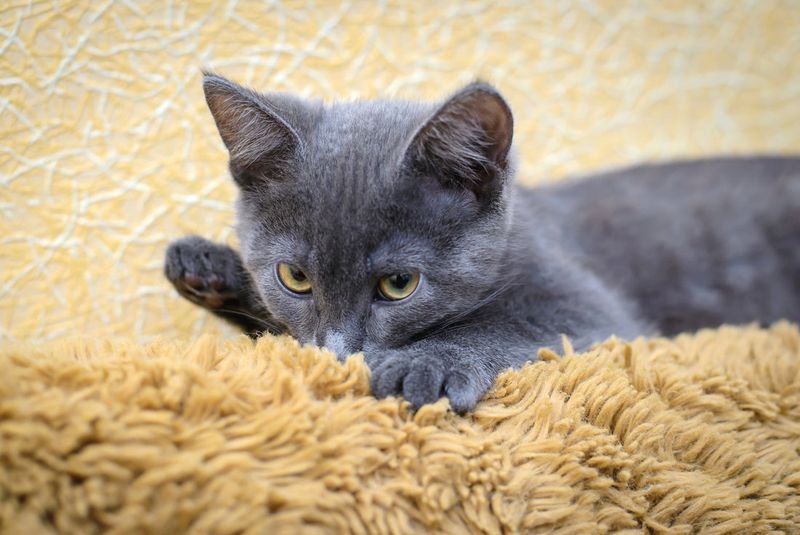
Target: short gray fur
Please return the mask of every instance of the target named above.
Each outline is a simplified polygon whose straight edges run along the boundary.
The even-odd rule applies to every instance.
[[[262,94],[247,90],[215,74],[205,75],[206,98],[231,157],[230,169],[239,188],[237,230],[242,253],[197,237],[179,239],[168,249],[165,273],[183,296],[242,327],[249,334],[288,332],[302,342],[331,348],[341,357],[362,350],[372,371],[372,388],[376,396],[404,395],[415,408],[447,396],[456,412],[471,410],[501,371],[535,359],[539,347],[559,347],[562,333],[580,350],[613,334],[626,339],[641,335],[668,334],[726,323],[800,321],[800,157],[722,158],[631,167],[535,189],[522,188],[514,183],[513,122],[509,108],[494,87],[473,83],[440,104],[399,101],[366,101],[326,105],[283,94]],[[418,270],[424,276],[416,293],[401,302],[376,300],[378,277],[403,270]],[[283,288],[274,272],[279,261],[303,268],[314,285],[311,295],[297,296]]]

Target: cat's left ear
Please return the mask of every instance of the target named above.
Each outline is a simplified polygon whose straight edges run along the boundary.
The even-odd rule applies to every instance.
[[[508,105],[496,89],[486,83],[476,82],[467,86],[448,99],[416,133],[406,152],[406,163],[411,165],[416,173],[434,177],[447,187],[472,191],[480,202],[489,201],[501,190],[506,178],[509,165],[509,156],[513,135],[513,115]]]
[[[223,141],[230,153],[230,168],[236,182],[242,187],[256,180],[280,178],[302,143],[299,129],[305,117],[304,108],[298,100],[283,94],[265,95],[245,88],[218,75],[206,71],[203,81],[203,87],[208,105]]]

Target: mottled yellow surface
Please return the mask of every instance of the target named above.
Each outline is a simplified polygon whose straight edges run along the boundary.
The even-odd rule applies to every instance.
[[[0,338],[50,339],[73,333],[127,335],[144,340],[159,335],[191,336],[222,325],[178,298],[160,276],[163,252],[168,240],[192,231],[219,240],[232,240],[232,186],[227,177],[225,155],[201,96],[200,67],[211,68],[255,87],[335,98],[383,95],[436,98],[479,75],[497,84],[515,108],[523,179],[532,183],[571,172],[644,159],[727,152],[800,151],[800,2],[677,1],[665,2],[574,1],[533,2],[207,2],[123,1],[72,2],[5,0],[0,6]]]

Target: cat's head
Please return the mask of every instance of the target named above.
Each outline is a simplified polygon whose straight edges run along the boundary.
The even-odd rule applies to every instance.
[[[207,74],[204,80],[205,97],[230,155],[230,170],[238,186],[238,232],[243,259],[269,312],[302,342],[328,346],[341,356],[356,351],[399,347],[463,319],[503,284],[497,277],[504,257],[510,218],[506,194],[512,173],[509,153],[513,129],[511,110],[496,90],[484,83],[470,84],[439,105],[401,101],[365,101],[327,105],[283,94],[261,94],[241,87],[217,75]]]

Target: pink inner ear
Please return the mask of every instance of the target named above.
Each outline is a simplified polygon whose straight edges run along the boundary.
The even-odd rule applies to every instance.
[[[406,157],[420,174],[437,179],[438,183],[454,191],[471,192],[479,203],[493,200],[505,185],[509,151],[513,135],[513,117],[508,106],[499,94],[490,86],[479,82],[465,88],[443,104],[416,134],[407,150]]]
[[[293,149],[296,144],[296,136],[286,122],[271,111],[263,96],[217,76],[205,76],[204,87],[207,103],[218,128],[221,137],[229,151],[232,164],[240,168],[246,168],[258,165],[268,164],[270,160],[280,159],[281,155]]]
[[[499,97],[479,90],[476,96],[478,101],[475,106],[481,126],[487,134],[487,139],[490,143],[488,154],[490,160],[494,162],[504,170],[507,164],[507,155],[510,148],[513,132],[513,119],[509,109]]]
[[[237,114],[236,110],[237,106],[234,102],[235,97],[217,92],[207,90],[206,95],[206,100],[216,124],[221,137],[227,148],[232,151],[236,145],[237,130],[236,126],[236,122],[233,118]]]
[[[507,157],[513,137],[513,117],[508,106],[499,94],[490,86],[480,83],[468,86],[445,102],[434,115],[418,132],[410,148],[419,160],[435,169],[447,171],[468,183],[491,181],[491,176],[475,176],[477,169],[489,166],[501,171],[507,168]]]

